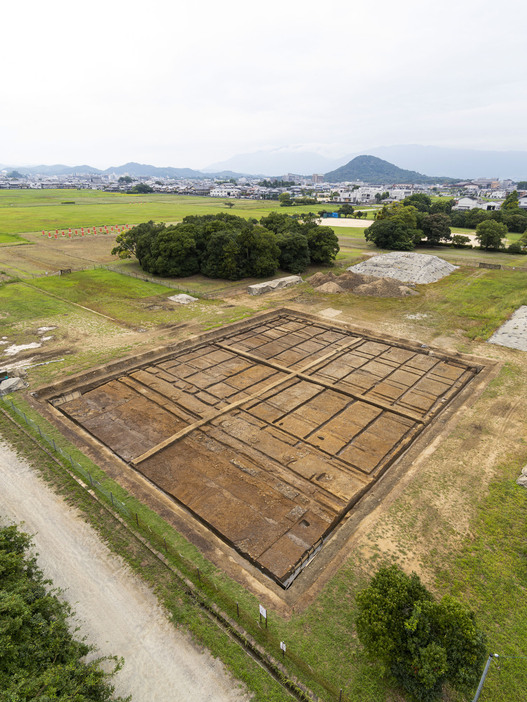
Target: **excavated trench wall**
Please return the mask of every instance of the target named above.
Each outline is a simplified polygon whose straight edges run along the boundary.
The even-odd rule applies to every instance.
[[[481,366],[404,341],[382,339],[317,317],[285,309],[263,314],[189,341],[87,373],[40,392],[40,396],[142,474],[283,587],[287,587],[357,501],[480,370]]]

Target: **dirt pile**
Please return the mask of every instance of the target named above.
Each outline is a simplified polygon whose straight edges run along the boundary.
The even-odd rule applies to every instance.
[[[402,297],[419,294],[416,291],[394,279],[379,277],[347,271],[339,275],[332,272],[326,273],[316,273],[306,281],[314,288],[315,292],[326,293],[340,293],[351,292],[358,295],[382,297]]]
[[[404,283],[421,284],[429,284],[437,281],[453,272],[457,267],[436,256],[411,252],[392,251],[392,252],[375,256],[349,268],[352,272],[398,280]]]

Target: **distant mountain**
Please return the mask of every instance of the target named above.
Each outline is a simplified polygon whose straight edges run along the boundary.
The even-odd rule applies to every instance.
[[[278,176],[290,173],[306,174],[323,173],[339,165],[343,161],[328,158],[319,154],[297,148],[285,147],[281,148],[236,155],[224,161],[213,164],[202,170],[214,174],[218,171],[231,170],[247,174],[258,174],[264,176]]]
[[[130,162],[121,166],[108,168],[99,172],[103,174],[128,175],[135,177],[159,177],[182,178],[192,178],[201,179],[205,177],[205,174],[199,171],[188,168],[158,167],[145,164],[141,164],[134,162]]]
[[[493,178],[519,180],[527,180],[527,151],[500,151],[464,149],[417,145],[398,145],[394,146],[377,147],[367,150],[368,153],[398,164],[402,168],[410,168],[426,173],[447,173],[453,177],[461,179],[484,178]]]
[[[324,175],[325,181],[330,182],[355,181],[363,181],[372,184],[417,183],[430,183],[449,179],[429,177],[415,171],[405,170],[398,167],[391,163],[371,155],[361,155],[356,157],[343,166]]]
[[[47,176],[70,175],[98,174],[102,172],[99,169],[86,165],[70,167],[60,164],[53,165],[42,165],[27,167],[14,167],[19,172],[24,175],[43,175]],[[2,166],[1,169],[12,169],[13,167],[6,166]]]

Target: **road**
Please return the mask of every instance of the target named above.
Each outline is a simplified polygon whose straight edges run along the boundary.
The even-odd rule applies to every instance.
[[[124,656],[125,665],[115,678],[116,693],[125,696],[132,693],[133,702],[237,702],[249,699],[219,661],[197,647],[188,636],[176,630],[167,618],[152,592],[130,571],[124,561],[109,551],[93,529],[83,521],[79,514],[50,489],[29,464],[18,457],[5,442],[0,441],[0,523],[24,522],[24,530],[33,534],[40,567],[56,586],[65,590],[64,596],[76,611],[81,635],[86,635],[88,642],[96,644],[100,654]]]

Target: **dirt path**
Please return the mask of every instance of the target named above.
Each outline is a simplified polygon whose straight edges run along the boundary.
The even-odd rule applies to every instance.
[[[109,551],[89,525],[41,480],[29,464],[22,460],[4,443],[0,441],[0,521],[24,521],[25,530],[33,534],[40,567],[56,586],[66,590],[65,597],[75,609],[81,630],[90,643],[96,643],[101,654],[124,656],[125,665],[115,680],[117,694],[133,694],[133,702],[189,702],[240,702],[249,698],[236,687],[236,681],[229,677],[221,663],[198,649],[188,637],[177,631],[167,619],[150,590],[132,575],[125,563]]]

